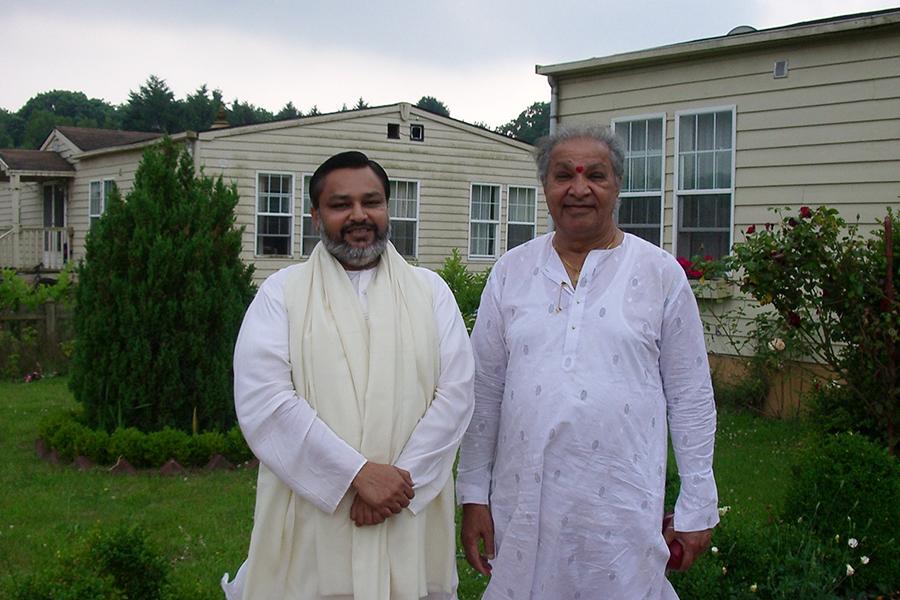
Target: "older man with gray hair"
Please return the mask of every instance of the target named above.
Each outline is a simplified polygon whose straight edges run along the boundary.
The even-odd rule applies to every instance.
[[[585,126],[563,129],[536,145],[539,176],[556,230],[507,252],[496,264],[484,290],[472,339],[476,360],[476,409],[462,445],[456,490],[463,507],[462,542],[470,565],[491,578],[485,599],[670,599],[678,597],[664,575],[671,548],[684,551],[678,568],[685,569],[709,546],[711,530],[718,521],[716,488],[712,468],[716,413],[699,310],[685,273],[670,253],[617,228],[614,217],[625,162],[620,142],[608,129]],[[672,529],[662,530],[668,435],[672,440],[681,480]]]

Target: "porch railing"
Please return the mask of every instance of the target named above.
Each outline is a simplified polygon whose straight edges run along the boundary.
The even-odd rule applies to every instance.
[[[62,269],[71,254],[72,238],[72,233],[70,229],[65,227],[19,227],[18,232],[14,228],[4,231],[0,231],[0,267],[21,270],[37,270],[56,271]]]

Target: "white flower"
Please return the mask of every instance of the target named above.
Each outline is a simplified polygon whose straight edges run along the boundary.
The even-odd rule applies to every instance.
[[[776,352],[781,352],[785,350],[785,342],[780,338],[775,338],[768,343],[769,349]]]
[[[719,551],[717,547],[716,546],[712,546],[710,550],[712,554],[717,554]]]
[[[723,506],[718,509],[718,512],[720,517],[725,515],[726,514],[731,510],[730,506]]]
[[[750,585],[749,590],[750,592],[755,593],[756,593],[758,588],[757,585],[758,584],[753,583],[755,584]]]
[[[855,572],[855,571],[851,565],[847,564],[846,567],[846,575],[848,576],[852,576]]]
[[[848,541],[848,546],[851,548],[855,548],[858,546],[858,542],[859,541],[854,538],[849,538]]]
[[[837,533],[834,537],[835,544],[840,542],[840,535],[838,534]]]
[[[870,559],[866,556],[864,555],[860,557],[860,562],[864,565],[868,564]]]
[[[724,566],[722,568],[722,573],[723,575],[727,574],[727,568],[728,567]]]

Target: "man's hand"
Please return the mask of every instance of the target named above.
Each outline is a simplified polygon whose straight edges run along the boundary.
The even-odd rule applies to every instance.
[[[414,496],[413,483],[409,472],[390,465],[370,462],[366,462],[351,483],[351,487],[356,491],[358,496],[378,514],[383,518],[387,518],[408,506],[410,501]]]
[[[677,571],[686,571],[701,554],[707,550],[711,542],[712,529],[693,532],[678,532],[670,527],[663,532],[666,543],[669,544],[674,540],[678,540],[681,544],[684,552],[681,564]]]
[[[378,513],[357,494],[354,499],[350,509],[350,518],[358,527],[380,524],[387,519]]]
[[[489,506],[477,504],[463,504],[461,535],[461,541],[468,562],[476,571],[488,577],[491,573],[491,567],[487,560],[493,560],[495,555],[494,542],[494,528]],[[484,555],[480,552],[479,541],[483,541]]]

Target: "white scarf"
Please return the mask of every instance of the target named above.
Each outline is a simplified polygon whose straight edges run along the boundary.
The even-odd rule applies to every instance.
[[[353,286],[340,263],[318,244],[304,267],[297,269],[284,288],[290,327],[290,350],[293,385],[334,432],[372,462],[392,464],[397,460],[409,437],[433,399],[440,363],[430,289],[389,243],[367,290],[369,320],[364,316]],[[363,600],[416,600],[435,590],[451,592],[455,582],[452,479],[430,505],[416,516],[407,509],[376,526],[355,527],[348,516],[353,494],[346,494],[333,515],[326,514],[295,494],[261,463],[257,491],[257,503],[243,596],[245,600],[287,599],[298,586],[290,580],[304,570],[300,563],[314,551],[319,596],[341,595]]]

